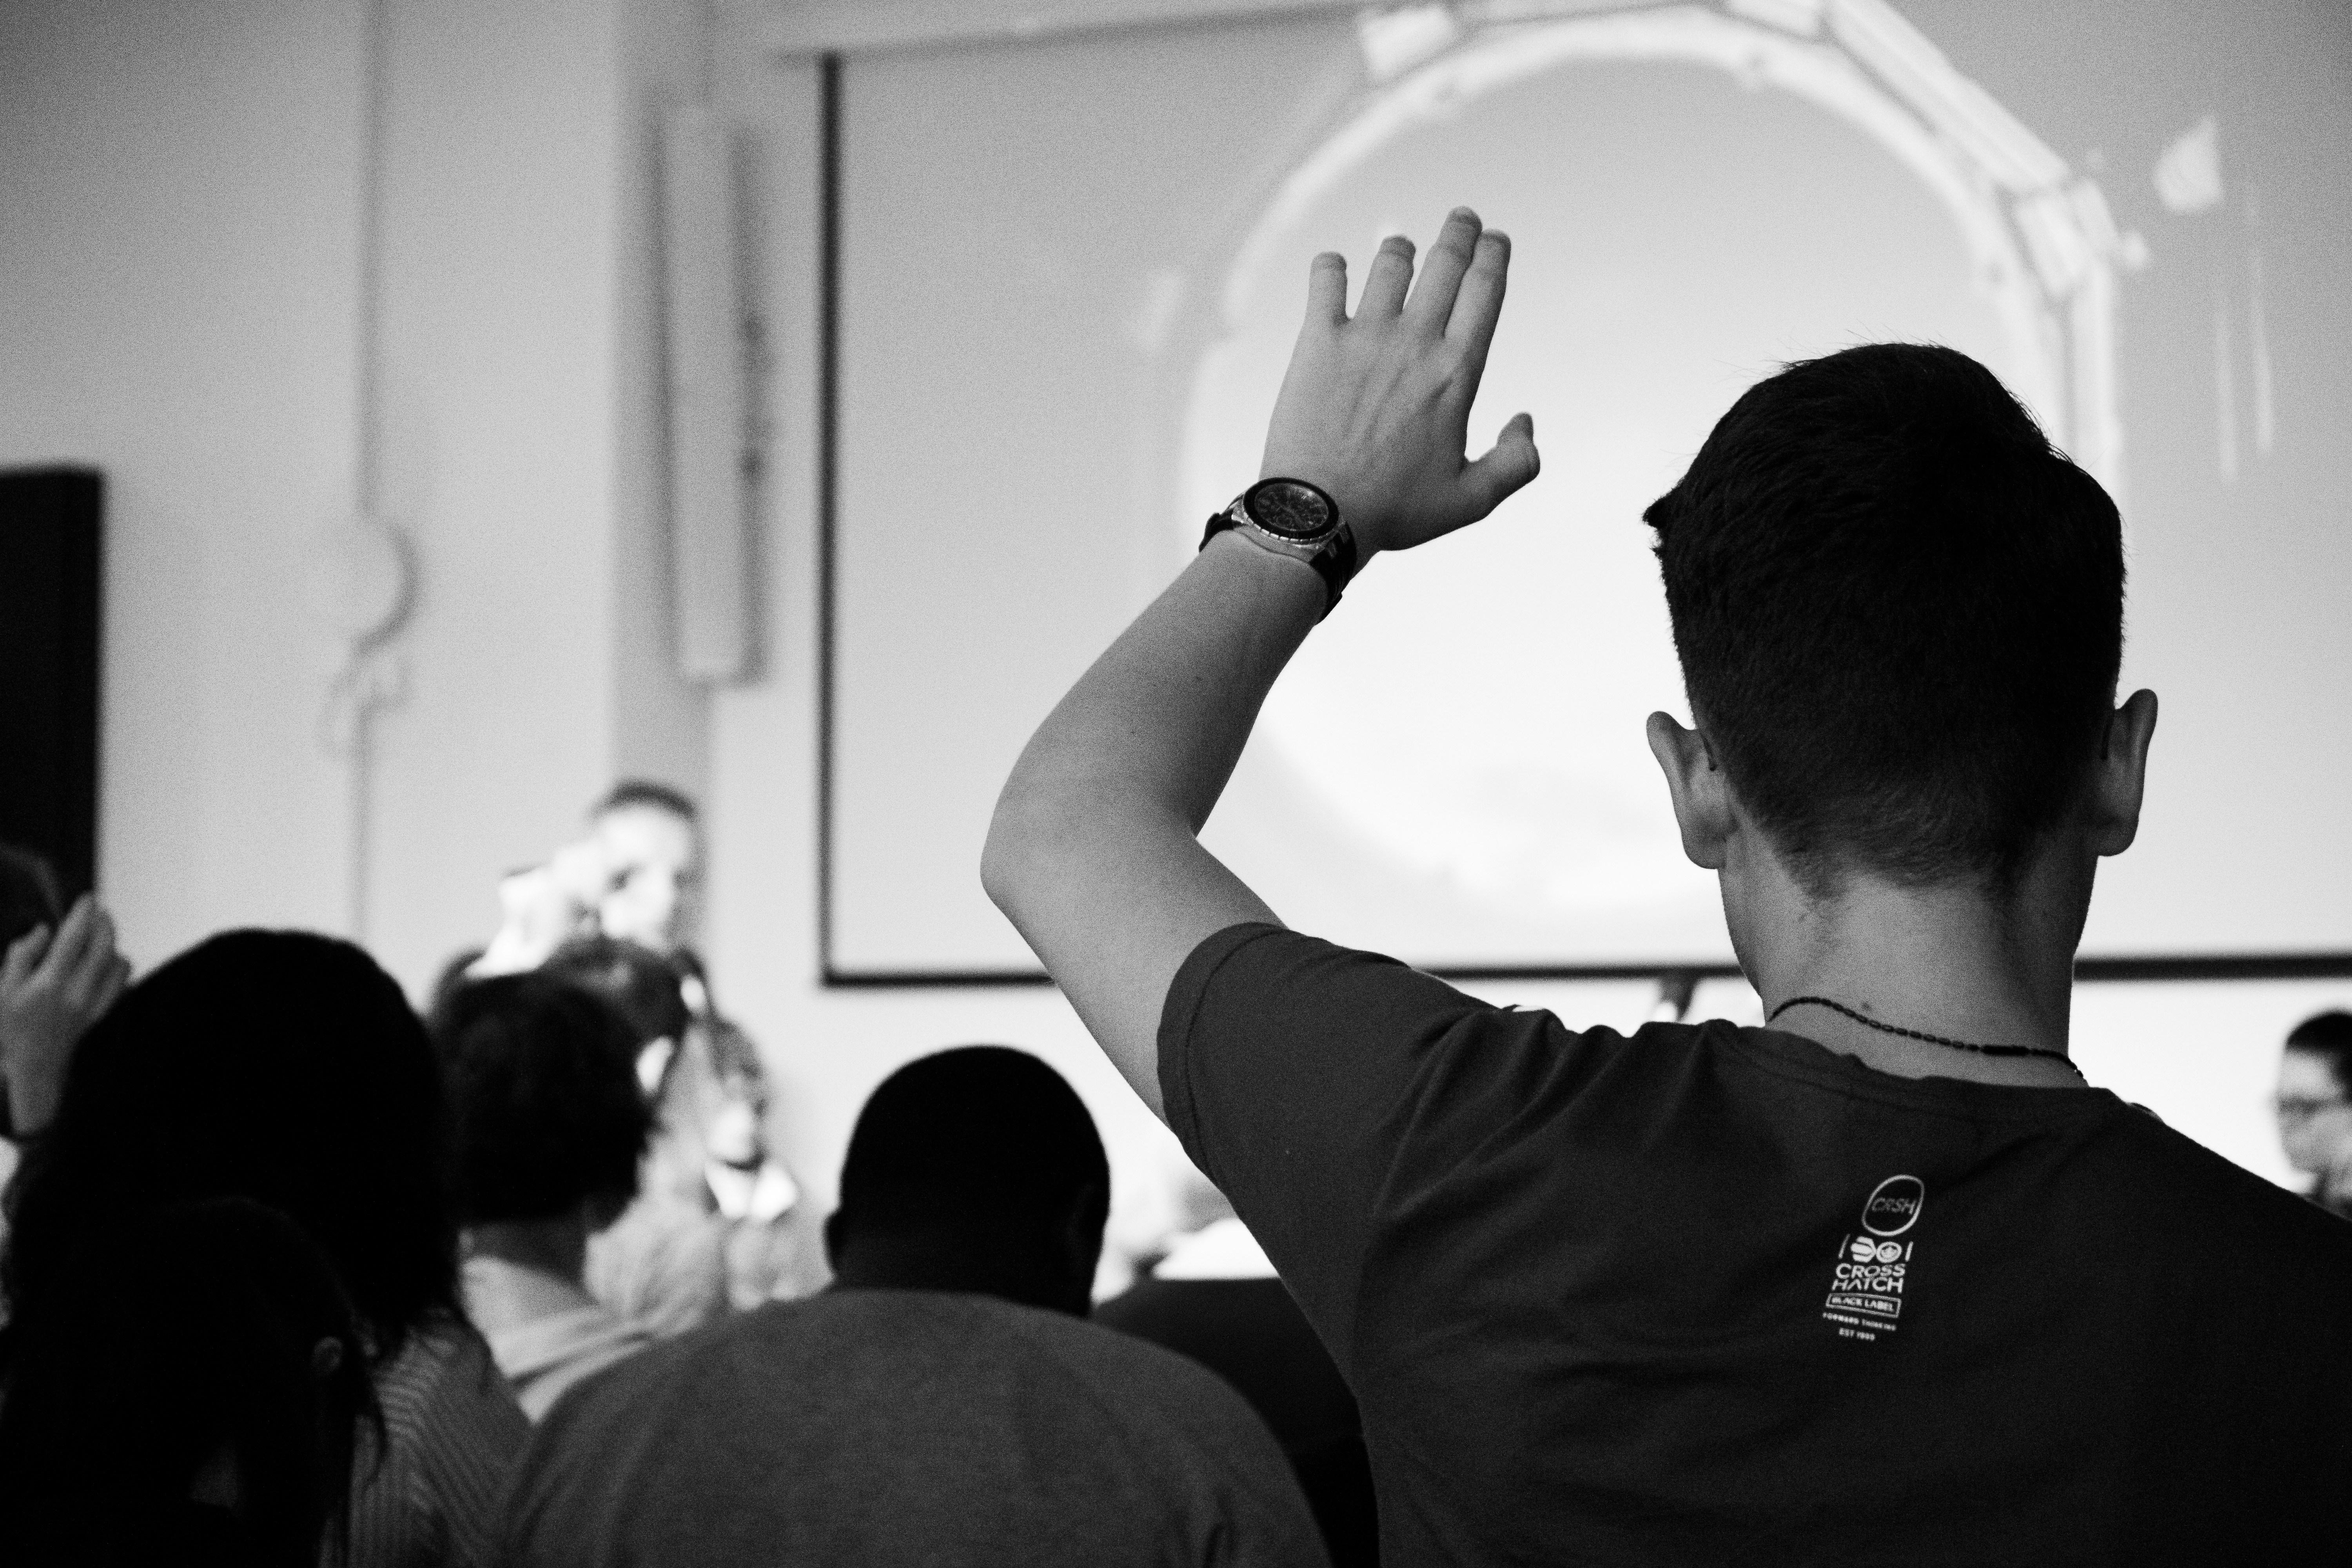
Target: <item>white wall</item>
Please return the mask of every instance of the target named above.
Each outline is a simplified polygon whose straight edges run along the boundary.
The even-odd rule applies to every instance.
[[[462,942],[481,940],[496,923],[495,881],[501,871],[540,859],[577,827],[587,803],[624,770],[699,784],[704,699],[669,676],[658,436],[659,337],[653,286],[652,105],[663,90],[690,90],[698,60],[690,13],[571,0],[399,0],[387,10],[388,115],[383,204],[383,508],[415,537],[424,572],[406,700],[380,721],[370,839],[371,947],[415,993]]]
[[[71,460],[104,468],[109,484],[100,877],[132,954],[148,963],[229,921],[335,927],[344,910],[346,779],[314,737],[335,649],[306,603],[306,574],[316,532],[352,509],[362,9],[355,3],[175,5],[170,0],[26,0],[0,8],[0,465]]]
[[[216,929],[243,922],[346,929],[363,868],[368,942],[412,990],[494,921],[498,872],[544,855],[620,772],[702,783],[707,702],[669,675],[651,181],[654,104],[695,87],[706,20],[697,8],[635,0],[25,0],[0,9],[0,464],[81,461],[107,471],[109,545],[100,881],[135,957],[150,963]],[[401,648],[408,692],[377,724],[362,844],[355,846],[352,773],[320,739],[338,647],[312,605],[322,535],[358,509],[363,309],[376,312],[378,509],[415,541],[421,591]],[[384,103],[373,297],[361,259],[371,71]]]

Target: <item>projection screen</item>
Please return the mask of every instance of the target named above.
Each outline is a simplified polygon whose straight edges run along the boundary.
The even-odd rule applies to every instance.
[[[2352,320],[2341,283],[2352,260],[2352,53],[2342,17],[2295,4],[1745,0],[1721,5],[1462,5],[848,57],[831,73],[830,498],[826,527],[825,964],[835,981],[977,981],[1033,975],[1034,960],[981,894],[975,868],[992,798],[1029,731],[1087,662],[1189,558],[1205,515],[1252,479],[1315,251],[1336,247],[1360,266],[1384,232],[1426,235],[1463,201],[1516,238],[1512,290],[1471,434],[1481,447],[1512,411],[1535,415],[1545,476],[1478,529],[1372,566],[1283,679],[1205,838],[1294,926],[1445,971],[1567,975],[1725,966],[1730,957],[1710,878],[1683,860],[1641,726],[1655,708],[1687,718],[1641,508],[1667,487],[1738,391],[1784,362],[1886,338],[1948,342],[1990,364],[2124,505],[2132,571],[2126,680],[2163,699],[2141,842],[2105,868],[2084,950],[2089,958],[2340,973],[2352,960],[2352,703],[2344,672],[2352,556]]]

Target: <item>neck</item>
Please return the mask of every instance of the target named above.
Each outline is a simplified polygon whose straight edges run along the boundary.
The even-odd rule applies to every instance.
[[[2064,856],[2039,856],[2011,889],[1999,893],[1973,884],[1912,888],[1856,875],[1831,900],[1808,898],[1785,879],[1762,900],[1779,909],[1748,910],[1741,955],[1769,1014],[1797,997],[1825,997],[1880,1024],[1979,1045],[2011,1047],[2063,1054],[2068,1047],[2073,959],[2088,891],[2086,876],[2077,899]],[[2078,1087],[2081,1080],[2067,1063],[2046,1057],[1986,1055],[1888,1034],[1812,1004],[1799,1004],[1783,1013],[1774,1025],[1895,1076],[1949,1078],[2028,1086]]]
[[[473,1227],[469,1234],[469,1251],[476,1256],[494,1258],[579,1285],[583,1280],[588,1226],[580,1215],[566,1215],[550,1219],[525,1221],[494,1221]]]
[[[950,1291],[994,1296],[1024,1305],[1085,1316],[1089,1309],[1088,1279],[1045,1258],[1017,1258],[1008,1255],[1018,1249],[993,1247],[975,1248],[930,1237],[882,1233],[834,1237],[835,1289],[879,1289]]]

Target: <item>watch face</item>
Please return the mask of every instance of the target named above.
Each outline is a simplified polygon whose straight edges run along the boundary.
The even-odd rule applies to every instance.
[[[1268,532],[1287,540],[1309,541],[1328,532],[1337,523],[1336,506],[1321,489],[1303,481],[1277,479],[1261,481],[1245,493],[1244,506],[1251,521]]]

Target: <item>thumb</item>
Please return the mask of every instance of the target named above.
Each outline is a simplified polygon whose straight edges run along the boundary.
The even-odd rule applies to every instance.
[[[1514,415],[1503,428],[1491,450],[1465,467],[1461,479],[1482,517],[1538,476],[1541,458],[1534,441],[1532,416],[1524,412]]]

